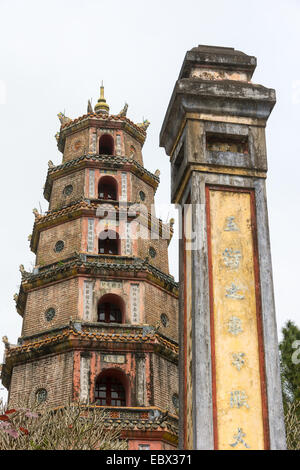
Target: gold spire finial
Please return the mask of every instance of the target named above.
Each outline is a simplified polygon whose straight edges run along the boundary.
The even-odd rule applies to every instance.
[[[103,81],[101,81],[100,93],[100,97],[97,102],[94,109],[96,113],[101,113],[108,114],[109,112],[109,106],[106,102],[106,100],[104,97],[104,90]]]

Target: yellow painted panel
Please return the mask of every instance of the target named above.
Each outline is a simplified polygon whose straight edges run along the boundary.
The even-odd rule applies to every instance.
[[[264,435],[259,360],[259,351],[257,322],[253,243],[251,219],[251,197],[249,192],[236,192],[210,189],[211,257],[212,261],[213,295],[213,310],[215,345],[215,361],[216,409],[218,436],[218,448],[231,450],[264,449]]]

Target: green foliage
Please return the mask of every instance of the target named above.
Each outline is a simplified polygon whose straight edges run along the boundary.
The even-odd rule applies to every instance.
[[[283,338],[279,345],[280,355],[281,376],[282,384],[286,432],[287,448],[290,450],[300,450],[300,329],[291,321],[287,321],[284,327],[282,328]]]
[[[118,450],[127,449],[127,442],[121,439],[121,430],[120,425],[114,426],[111,422],[108,427],[105,412],[97,407],[85,406],[75,403],[53,410],[40,405],[22,406],[18,406],[13,409],[6,409],[1,403],[0,412],[0,450]]]
[[[281,376],[282,380],[283,398],[285,408],[289,404],[295,401],[300,401],[300,362],[299,364],[300,357],[300,329],[291,321],[287,321],[284,327],[282,328],[283,338],[279,345],[280,353]],[[298,345],[296,341],[299,341]]]

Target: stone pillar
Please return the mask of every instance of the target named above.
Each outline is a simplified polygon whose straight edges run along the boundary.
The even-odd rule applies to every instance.
[[[145,362],[145,354],[141,353],[137,353],[135,354],[136,362],[136,402],[137,406],[145,406],[146,396],[146,383]]]
[[[232,48],[198,46],[187,53],[167,110],[160,136],[160,145],[164,147],[171,160],[171,186],[172,202],[182,206],[185,234],[180,243],[180,404],[181,427],[179,447],[189,449],[285,449],[285,439],[271,261],[265,184],[267,165],[265,138],[266,123],[276,101],[275,91],[252,83],[251,78],[256,66],[256,59]]]
[[[85,403],[89,402],[90,382],[90,368],[91,354],[88,352],[81,352],[80,357],[80,402]]]

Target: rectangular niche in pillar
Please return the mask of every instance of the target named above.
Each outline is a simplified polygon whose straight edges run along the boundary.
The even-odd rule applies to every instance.
[[[213,133],[206,132],[206,150],[213,152],[225,152],[238,153],[248,155],[249,151],[248,140],[248,135],[233,135]]]
[[[212,368],[214,431],[215,449],[267,449],[269,445],[268,440],[267,411],[266,401],[264,359],[262,332],[260,291],[257,251],[255,197],[252,189],[234,189],[206,186],[210,297]]]

